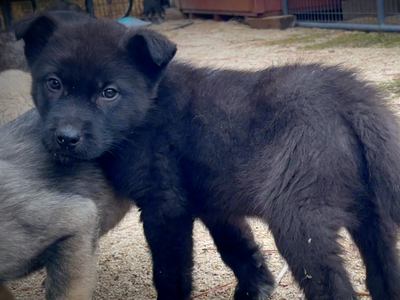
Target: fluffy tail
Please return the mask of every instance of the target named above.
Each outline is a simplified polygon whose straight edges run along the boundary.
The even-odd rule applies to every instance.
[[[400,151],[399,126],[394,115],[381,100],[384,98],[373,92],[353,106],[348,116],[355,132],[358,136],[362,145],[366,161],[369,174],[369,184],[375,194],[375,201],[381,215],[385,218],[390,218],[398,225],[400,225]]]

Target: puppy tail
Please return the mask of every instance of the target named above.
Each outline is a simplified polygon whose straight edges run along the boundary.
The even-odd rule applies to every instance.
[[[365,99],[356,103],[349,113],[348,117],[350,122],[361,143],[367,164],[367,170],[369,173],[369,185],[375,197],[373,197],[379,213],[383,218],[389,218],[400,226],[400,152],[399,129],[395,116],[382,101],[383,97],[372,91],[373,95],[368,95],[369,101]]]

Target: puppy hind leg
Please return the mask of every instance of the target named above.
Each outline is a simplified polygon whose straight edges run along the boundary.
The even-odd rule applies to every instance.
[[[262,300],[267,299],[271,295],[274,288],[274,279],[272,274],[266,265],[262,254],[257,246],[251,229],[245,217],[237,217],[226,220],[222,220],[217,217],[212,217],[206,216],[200,218],[208,229],[220,254],[222,259],[233,271],[238,280],[238,284],[236,288],[234,299],[237,300]]]
[[[304,292],[307,300],[348,300],[357,299],[343,265],[342,259],[339,255],[341,251],[339,243],[337,241],[338,235],[336,229],[342,227],[347,224],[339,224],[342,216],[342,212],[333,207],[319,206],[309,210],[299,207],[295,210],[289,205],[279,205],[279,213],[271,213],[268,221],[270,229],[273,234],[278,250],[287,262],[295,279]],[[291,203],[304,203],[300,198]],[[277,202],[281,202],[278,198]]]
[[[348,229],[359,249],[365,265],[367,273],[366,283],[373,300],[396,300],[400,299],[400,267],[397,248],[396,247],[397,237],[395,225],[390,223],[390,221],[382,219],[376,211],[376,208],[368,203],[372,203],[367,200],[363,200],[360,204],[364,204],[364,209],[355,211],[359,223],[357,227],[352,227]]]

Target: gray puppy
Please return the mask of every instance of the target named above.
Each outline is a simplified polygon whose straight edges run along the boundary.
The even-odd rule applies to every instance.
[[[46,268],[47,276],[45,283],[46,299],[57,300],[84,300],[91,299],[96,279],[95,253],[98,237],[110,230],[120,221],[130,208],[130,203],[114,194],[96,163],[91,162],[76,164],[72,170],[62,166],[56,166],[53,162],[53,156],[42,149],[40,133],[40,118],[35,108],[31,110],[0,128],[0,300],[14,299],[4,282],[23,276],[41,268]]]

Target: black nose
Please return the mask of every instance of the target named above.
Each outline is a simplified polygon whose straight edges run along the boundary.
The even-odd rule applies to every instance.
[[[81,136],[79,132],[74,128],[70,126],[66,126],[68,127],[61,128],[57,130],[56,135],[56,142],[63,148],[68,149],[72,149],[77,146],[80,142],[81,140]]]

